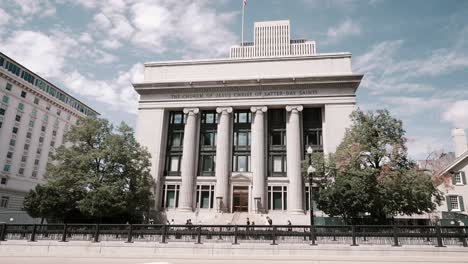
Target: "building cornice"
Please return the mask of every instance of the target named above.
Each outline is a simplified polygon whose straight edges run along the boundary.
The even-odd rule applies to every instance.
[[[10,73],[6,71],[0,67],[0,77],[6,79],[7,81],[16,85],[38,98],[45,101],[50,104],[67,113],[69,113],[79,118],[85,117],[87,115],[77,110],[63,102],[59,100],[45,92],[36,87],[32,88],[30,87],[35,85],[33,85]],[[90,108],[96,115],[100,114],[94,110]],[[77,101],[81,103],[78,99]],[[75,98],[72,99],[76,100]]]
[[[272,85],[311,84],[328,84],[332,83],[337,84],[339,83],[344,84],[350,84],[353,88],[357,89],[363,77],[363,74],[347,74],[343,75],[316,76],[302,77],[276,78],[267,78],[236,80],[197,81],[191,82],[163,82],[157,83],[153,82],[141,83],[133,83],[134,88],[138,93],[151,90],[182,89],[205,88],[230,87],[254,87]]]
[[[244,58],[239,58],[233,59],[229,58],[215,59],[189,60],[180,60],[153,62],[148,62],[143,65],[146,67],[158,67],[163,66],[167,67],[171,66],[194,65],[220,64],[224,64],[258,62],[286,61],[307,60],[315,60],[335,58],[351,58],[352,54],[348,52],[342,52],[338,53],[325,53],[312,55],[308,56],[300,55],[291,56],[273,57],[266,57]]]

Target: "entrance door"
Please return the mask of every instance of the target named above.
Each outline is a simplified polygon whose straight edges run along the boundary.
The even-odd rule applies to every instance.
[[[234,186],[233,189],[233,212],[248,212],[248,195],[249,197],[248,190],[248,186]]]

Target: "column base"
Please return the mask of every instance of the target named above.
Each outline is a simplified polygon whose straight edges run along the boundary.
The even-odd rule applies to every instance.
[[[185,212],[193,212],[193,209],[190,207],[180,207],[176,209],[178,210],[176,211]]]
[[[290,209],[292,210],[288,210],[289,215],[290,214],[299,215],[304,215],[304,210],[300,209]]]

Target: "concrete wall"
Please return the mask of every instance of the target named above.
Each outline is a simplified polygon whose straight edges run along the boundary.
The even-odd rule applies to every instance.
[[[236,80],[264,78],[272,78],[293,77],[343,75],[352,74],[350,53],[338,53],[334,54],[321,54],[312,56],[290,57],[281,57],[265,59],[253,59],[231,60],[227,59],[213,60],[185,61],[175,61],[152,63],[145,64],[144,82],[154,83],[163,82],[181,82],[219,80]]]
[[[115,242],[102,242],[98,243],[86,242],[72,242],[64,243],[53,241],[41,241],[32,243],[23,241],[0,242],[0,257],[24,256],[45,257],[89,257],[140,258],[175,258],[194,257],[207,259],[214,256],[237,257],[248,256],[263,259],[278,256],[287,256],[291,258],[310,257],[309,261],[320,260],[333,260],[337,263],[359,260],[363,262],[377,263],[382,261],[397,262],[407,262],[416,261],[422,263],[444,263],[448,261],[452,263],[465,263],[468,258],[468,249],[460,247],[445,247],[437,248],[433,246],[406,246],[398,247],[374,245],[370,246],[362,245],[355,247],[347,245],[320,245],[313,247],[307,244],[281,244],[280,240],[278,245],[273,246],[268,244],[250,243],[235,245],[228,243],[209,243],[199,244],[179,242],[163,244],[156,242],[137,242],[133,243]]]

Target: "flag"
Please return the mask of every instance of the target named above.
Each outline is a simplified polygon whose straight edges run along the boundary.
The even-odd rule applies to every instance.
[[[245,7],[247,3],[247,0],[243,0],[243,7]]]

